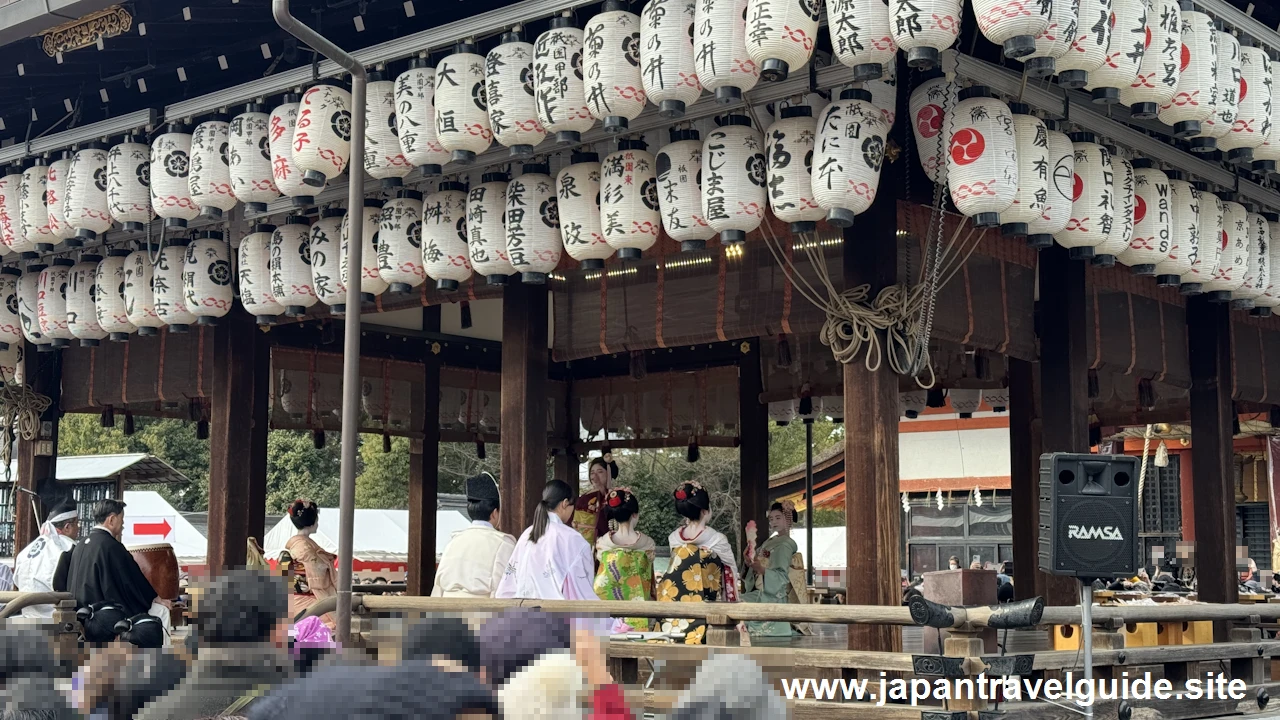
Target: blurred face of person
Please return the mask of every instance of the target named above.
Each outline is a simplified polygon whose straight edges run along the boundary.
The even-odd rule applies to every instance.
[[[596,463],[591,465],[589,472],[589,480],[593,488],[603,493],[607,488],[609,477],[609,469],[602,463]]]
[[[563,523],[568,524],[571,522],[574,511],[574,503],[570,500],[566,499],[557,506],[554,512],[560,518]]]
[[[55,527],[57,533],[70,538],[77,538],[79,534],[80,526],[78,519],[74,519]]]

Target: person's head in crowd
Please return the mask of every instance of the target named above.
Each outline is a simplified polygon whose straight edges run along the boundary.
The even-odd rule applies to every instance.
[[[770,530],[781,533],[787,533],[793,525],[798,519],[798,514],[795,509],[793,504],[790,500],[782,502],[776,502],[772,504],[768,513],[768,525]]]
[[[628,488],[623,487],[611,489],[607,494],[605,501],[606,518],[611,527],[618,528],[626,527],[633,531],[639,520],[639,504],[637,496]]]
[[[559,480],[552,480],[545,485],[539,505],[539,512],[535,512],[535,516],[531,528],[530,541],[536,544],[546,533],[547,527],[550,521],[550,514],[555,514],[563,524],[569,524],[573,516],[575,503],[577,496],[574,488],[567,483]]]
[[[453,673],[419,662],[408,662],[392,667],[368,666],[363,667],[333,666],[318,669],[307,676],[278,688],[248,710],[248,720],[348,720],[354,718],[368,720],[413,718],[417,720],[477,720],[501,717],[497,700],[492,691],[478,679],[467,673]]]
[[[566,650],[556,650],[541,655],[528,665],[511,676],[497,692],[504,720],[538,720],[583,717],[580,705],[580,699],[588,688],[586,675],[571,652]]]
[[[81,672],[83,690],[78,702],[81,708],[87,714],[107,707],[111,699],[116,696],[123,680],[124,669],[128,664],[130,659],[138,650],[126,642],[116,641],[104,647],[93,650]]]
[[[1014,586],[1010,583],[1003,583],[998,586],[997,591],[997,601],[1000,603],[1012,602],[1015,597]]]
[[[270,640],[279,621],[288,613],[288,603],[285,584],[281,578],[246,569],[238,569],[226,573],[211,581],[206,587],[194,617],[201,645],[247,643],[262,643]]]
[[[711,720],[721,718],[732,718],[736,720],[771,720],[788,716],[788,709],[785,701],[773,687],[759,666],[749,658],[738,654],[726,653],[712,656],[701,664],[691,685],[682,695],[676,710],[671,716],[672,720]]]
[[[472,521],[484,521],[496,526],[498,522],[500,506],[500,494],[497,482],[491,474],[485,472],[466,480],[467,513]]]
[[[568,620],[561,616],[524,608],[512,608],[490,618],[480,628],[477,633],[480,650],[480,676],[491,686],[498,687],[507,681],[509,677],[548,651],[569,648],[571,644],[571,629]]]
[[[316,503],[300,499],[296,499],[289,509],[288,513],[291,523],[299,530],[312,530],[317,526],[318,522],[319,510]]]
[[[711,514],[711,506],[709,493],[697,482],[686,482],[679,485],[673,492],[676,512],[690,522],[707,522]]]
[[[402,661],[424,661],[446,670],[478,672],[481,666],[481,655],[480,646],[475,635],[462,619],[451,617],[428,618],[409,627],[403,640],[401,655]]]
[[[960,569],[960,565],[959,560],[956,556],[951,556],[948,560],[948,565],[950,570],[956,570]]]
[[[163,649],[146,649],[131,653],[122,666],[112,694],[106,702],[109,720],[129,720],[148,703],[175,688],[186,674],[187,668],[179,658]]]
[[[15,678],[30,675],[49,675],[56,671],[56,662],[46,634],[34,627],[0,623],[0,688]]]
[[[54,679],[49,676],[27,676],[15,680],[8,685],[0,712],[0,720],[75,720],[78,716],[54,683]]]
[[[106,499],[99,502],[95,508],[93,518],[96,525],[106,528],[109,533],[119,540],[122,534],[124,523],[124,514],[126,506],[124,502],[113,499]]]
[[[603,493],[607,492],[610,478],[610,470],[607,460],[602,456],[591,458],[588,467],[588,477],[592,490]]]

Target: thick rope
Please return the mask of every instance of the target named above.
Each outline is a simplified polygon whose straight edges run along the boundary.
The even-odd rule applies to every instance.
[[[1143,504],[1145,481],[1150,443],[1153,436],[1153,424],[1147,424],[1145,431],[1143,443],[1143,449],[1138,482],[1138,510],[1139,532],[1146,530],[1143,526]]]
[[[4,466],[7,480],[12,481],[10,470],[14,440],[18,438],[29,441],[35,440],[39,435],[41,415],[51,406],[51,399],[24,386],[6,385],[0,388],[0,461]]]

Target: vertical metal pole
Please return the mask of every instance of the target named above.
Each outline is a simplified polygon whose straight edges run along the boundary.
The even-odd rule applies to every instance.
[[[813,421],[808,419],[805,422],[806,444],[806,472],[805,476],[806,508],[806,561],[807,585],[812,587],[814,583],[814,570],[815,564],[813,540],[813,519],[815,507],[813,481]]]
[[[356,280],[348,283],[344,329],[343,388],[341,431],[339,566],[337,601],[337,636],[342,643],[350,640],[352,596],[354,502],[360,406],[360,342],[361,308],[359,270],[362,266],[364,179],[363,163],[365,139],[366,70],[355,58],[292,16],[288,0],[273,0],[273,16],[280,27],[348,71],[352,77],[351,136],[349,170],[347,267],[353,271],[347,274]]]
[[[1093,591],[1092,582],[1088,579],[1083,579],[1080,593],[1081,613],[1082,652],[1084,665],[1083,672],[1086,685],[1092,690],[1093,678],[1092,655],[1092,613]],[[1082,707],[1083,716],[1088,720],[1093,717],[1093,704],[1091,703]]]

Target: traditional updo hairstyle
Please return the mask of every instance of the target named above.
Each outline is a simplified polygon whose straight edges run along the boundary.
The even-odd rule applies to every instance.
[[[536,543],[545,535],[549,520],[549,513],[553,512],[563,502],[567,500],[571,502],[575,501],[577,496],[575,488],[560,480],[552,480],[545,485],[539,505],[540,512],[536,512],[530,532],[530,541]]]
[[[678,486],[673,493],[675,500],[675,506],[677,513],[691,521],[697,521],[701,519],[703,511],[710,511],[710,500],[709,493],[704,489],[692,483],[685,482]]]
[[[788,514],[786,509],[781,502],[774,502],[770,508],[770,512],[775,511],[781,512],[785,516]],[[792,524],[796,523],[798,520],[798,513],[792,505],[790,512],[791,517],[790,520]]]
[[[611,527],[629,522],[640,511],[637,497],[625,487],[611,490],[607,495],[605,502],[607,519]]]
[[[314,526],[318,521],[318,507],[314,502],[310,502],[298,499],[290,506],[288,514],[293,525],[299,530],[308,528]]]

